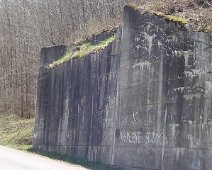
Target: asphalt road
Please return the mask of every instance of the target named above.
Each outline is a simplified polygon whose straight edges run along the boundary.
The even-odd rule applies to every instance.
[[[87,170],[87,169],[81,166],[65,163],[61,161],[53,160],[46,157],[45,157],[31,153],[24,152],[9,148],[1,146],[0,147],[0,170]]]

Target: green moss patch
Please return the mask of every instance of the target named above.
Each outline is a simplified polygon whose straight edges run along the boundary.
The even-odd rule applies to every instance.
[[[67,52],[67,53],[58,60],[53,62],[53,63],[48,66],[51,68],[52,68],[58,65],[66,62],[74,58],[78,58],[83,57],[91,53],[93,53],[103,49],[109,45],[112,42],[116,39],[116,36],[112,36],[108,38],[95,44],[89,41],[86,41],[75,46],[74,49],[76,50],[70,49]]]
[[[189,23],[190,20],[182,17],[171,15],[167,15],[161,12],[152,12],[152,14],[154,14],[158,16],[161,16],[171,21],[183,24],[185,24]]]

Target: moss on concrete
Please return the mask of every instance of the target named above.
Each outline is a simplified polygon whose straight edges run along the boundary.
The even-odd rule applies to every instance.
[[[168,15],[161,12],[154,12],[156,11],[150,13],[157,15],[158,16],[164,17],[164,18],[169,20],[175,22],[183,24],[185,24],[189,23],[190,20],[182,17],[172,15]]]
[[[91,53],[93,53],[103,49],[109,45],[112,42],[116,39],[116,36],[111,36],[106,39],[94,44],[95,43],[89,42],[91,41],[86,41],[79,44],[74,47],[75,50],[71,49],[68,50],[67,53],[58,60],[53,62],[53,63],[48,66],[51,68],[52,68],[58,65],[66,62],[74,58],[78,58],[83,57]]]
[[[179,12],[176,10],[171,14],[167,14],[164,12],[168,12],[165,9],[156,7],[155,4],[150,3],[146,3],[145,5],[139,6],[135,4],[130,4],[126,6],[136,11],[140,11],[142,14],[143,12],[153,14],[162,17],[166,19],[177,23],[182,25],[187,24],[189,24],[189,26],[191,29],[191,31],[198,32],[212,32],[212,23],[210,18],[208,17],[207,16],[207,12],[209,16],[210,15],[209,12],[210,9],[204,8],[195,8],[193,9],[188,7],[183,9],[183,12]],[[157,10],[159,9],[160,11]],[[208,9],[208,13],[207,11]]]

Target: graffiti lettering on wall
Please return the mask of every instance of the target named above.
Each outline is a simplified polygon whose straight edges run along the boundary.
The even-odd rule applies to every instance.
[[[135,112],[129,115],[125,115],[121,117],[120,116],[120,121],[122,124],[123,125],[130,125],[128,124],[133,125],[137,125],[142,123],[142,122],[139,118],[139,113],[137,112]]]
[[[103,126],[106,127],[114,125],[113,124],[113,119],[111,118],[107,118],[103,119],[102,123],[103,121]]]
[[[195,160],[197,161],[193,161],[191,165],[192,170],[200,170],[201,168],[201,161],[199,160]]]
[[[98,113],[100,114],[94,115],[93,122],[93,128],[105,127],[109,127],[113,126],[114,122],[112,117],[103,117],[106,115],[102,113]]]
[[[137,126],[139,124],[143,125],[142,124],[142,120],[140,120],[139,115],[139,113],[137,112],[133,112],[135,113],[124,115],[124,114],[120,117],[120,121],[122,125],[128,125]]]
[[[144,134],[139,131],[131,131],[133,132],[127,131],[121,131],[120,133],[121,141],[124,143],[138,144],[149,145],[163,145],[163,134],[161,133],[150,132],[144,133]],[[168,144],[168,141],[166,136],[165,139],[165,144]]]

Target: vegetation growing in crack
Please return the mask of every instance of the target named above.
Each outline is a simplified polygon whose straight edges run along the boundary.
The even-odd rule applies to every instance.
[[[50,63],[49,67],[52,68],[58,65],[66,62],[70,60],[70,59],[83,57],[91,53],[93,53],[103,49],[109,45],[112,42],[116,39],[116,36],[112,36],[104,40],[97,43],[94,43],[90,41],[89,40],[79,44],[77,44],[74,48],[70,48],[65,55],[60,58],[59,60],[55,61],[51,64]]]

